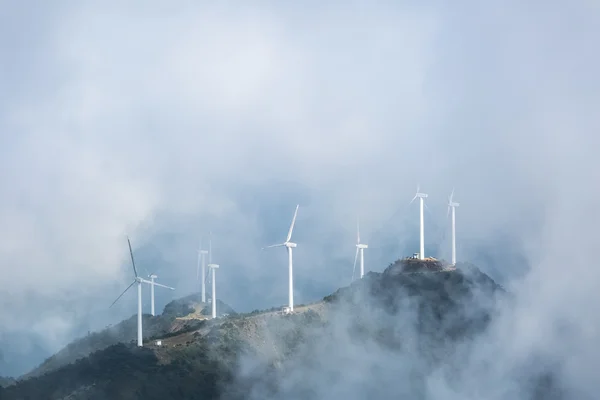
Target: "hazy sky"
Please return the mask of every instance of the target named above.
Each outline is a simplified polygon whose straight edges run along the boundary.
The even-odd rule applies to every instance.
[[[132,279],[125,236],[130,235],[141,269],[156,270],[161,282],[178,287],[175,293],[157,292],[157,308],[194,290],[197,240],[213,231],[213,260],[219,264],[218,297],[242,312],[286,303],[287,263],[283,249],[261,252],[260,247],[284,240],[295,205],[301,203],[294,239],[299,245],[295,253],[296,303],[316,300],[350,281],[354,253],[356,215],[360,213],[362,235],[371,247],[365,252],[367,269],[381,271],[395,258],[418,250],[418,207],[409,204],[418,183],[429,194],[426,218],[426,253],[450,258],[445,202],[452,188],[456,188],[459,259],[477,261],[482,269],[514,290],[523,300],[522,317],[534,318],[542,328],[563,317],[587,322],[578,345],[596,343],[599,318],[590,308],[598,299],[595,283],[600,277],[593,258],[600,238],[597,229],[600,199],[597,152],[600,147],[600,57],[596,51],[600,30],[600,6],[594,1],[482,3],[474,1],[412,5],[404,2],[303,2],[302,6],[264,1],[250,5],[244,2],[71,2],[0,1],[0,267],[3,284],[0,295],[1,374],[22,372],[88,329],[98,329],[134,313],[135,295],[127,295],[116,309],[106,309]],[[514,328],[533,344],[545,333],[516,324]],[[28,355],[17,364],[16,354]]]

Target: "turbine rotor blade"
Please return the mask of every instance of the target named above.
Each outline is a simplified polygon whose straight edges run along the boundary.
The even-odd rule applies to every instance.
[[[280,247],[285,246],[285,243],[281,243],[283,244],[277,244],[264,247],[261,249],[264,250],[270,248],[276,247]]]
[[[409,203],[409,204],[413,204],[412,203],[417,197],[417,196],[416,194],[414,198],[413,196],[413,198]]]
[[[209,248],[208,252],[209,260],[209,264],[213,263],[212,262],[212,231],[210,231],[209,234]]]
[[[448,217],[450,212],[450,205],[448,205],[447,209],[447,213],[446,217]]]
[[[423,203],[424,207],[428,212],[429,214],[433,216],[433,214],[430,209],[424,201]]]
[[[296,219],[299,206],[299,204],[298,204],[295,210],[294,216],[287,236],[286,242],[289,242],[291,239],[292,234]]]
[[[199,279],[200,270],[201,264],[201,259],[202,255],[199,250],[198,252],[197,263],[197,282]]]
[[[134,280],[117,298],[109,307],[110,308],[128,291],[136,282],[136,280]]]
[[[197,280],[198,282],[200,275],[199,277],[200,272],[201,262],[202,252],[201,254],[202,248],[202,237],[200,237],[199,242],[199,246],[197,251],[198,255],[197,260]]]
[[[131,258],[132,264],[134,271],[136,277],[138,277],[138,274],[135,265],[134,258],[130,241],[129,237],[127,237],[128,244]]]
[[[360,244],[360,231],[359,220],[357,217],[357,244]]]
[[[152,284],[156,286],[157,286],[173,290],[175,290],[175,288],[161,284],[154,282],[155,283],[150,283]]]
[[[355,271],[356,267],[357,259],[359,251],[358,247],[356,250],[354,262],[353,266],[352,281],[354,280]]]

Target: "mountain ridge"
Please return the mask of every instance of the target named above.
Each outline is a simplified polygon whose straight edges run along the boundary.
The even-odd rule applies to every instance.
[[[453,271],[398,274],[394,262],[381,273],[369,272],[364,277],[314,303],[296,308],[294,314],[286,315],[273,309],[210,320],[196,321],[177,331],[156,336],[162,340],[160,347],[150,341],[143,349],[129,343],[120,343],[95,352],[75,362],[22,381],[4,390],[7,399],[44,392],[53,399],[84,399],[127,398],[160,399],[181,398],[263,399],[304,398],[330,398],[328,385],[315,384],[312,388],[306,386],[307,380],[317,382],[332,374],[330,379],[344,379],[340,372],[329,371],[328,363],[349,351],[362,354],[364,346],[372,346],[386,358],[396,353],[398,358],[410,357],[413,378],[405,389],[412,394],[423,393],[423,377],[437,366],[449,362],[459,343],[469,340],[485,330],[494,316],[494,303],[497,296],[503,297],[507,292],[476,267],[468,264],[460,265]],[[374,395],[388,396],[383,387],[369,387]],[[123,374],[131,378],[125,381]]]

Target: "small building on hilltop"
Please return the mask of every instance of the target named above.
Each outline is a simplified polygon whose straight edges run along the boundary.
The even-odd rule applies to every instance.
[[[395,274],[403,273],[436,272],[451,271],[456,269],[453,265],[441,260],[439,260],[433,257],[425,257],[424,259],[420,259],[417,252],[412,256],[397,260],[386,269],[386,273],[394,275]]]

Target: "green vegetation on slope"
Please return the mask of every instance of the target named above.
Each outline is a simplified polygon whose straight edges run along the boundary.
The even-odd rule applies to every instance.
[[[153,399],[214,398],[218,392],[217,386],[222,378],[227,376],[227,372],[220,369],[220,364],[210,360],[207,355],[206,346],[198,342],[179,355],[175,361],[163,366],[157,357],[151,350],[130,345],[120,344],[114,345],[43,376],[32,378],[20,383],[17,387],[7,388],[3,398],[60,399],[65,398],[74,399],[123,399],[128,398]],[[193,397],[202,392],[202,397]]]

